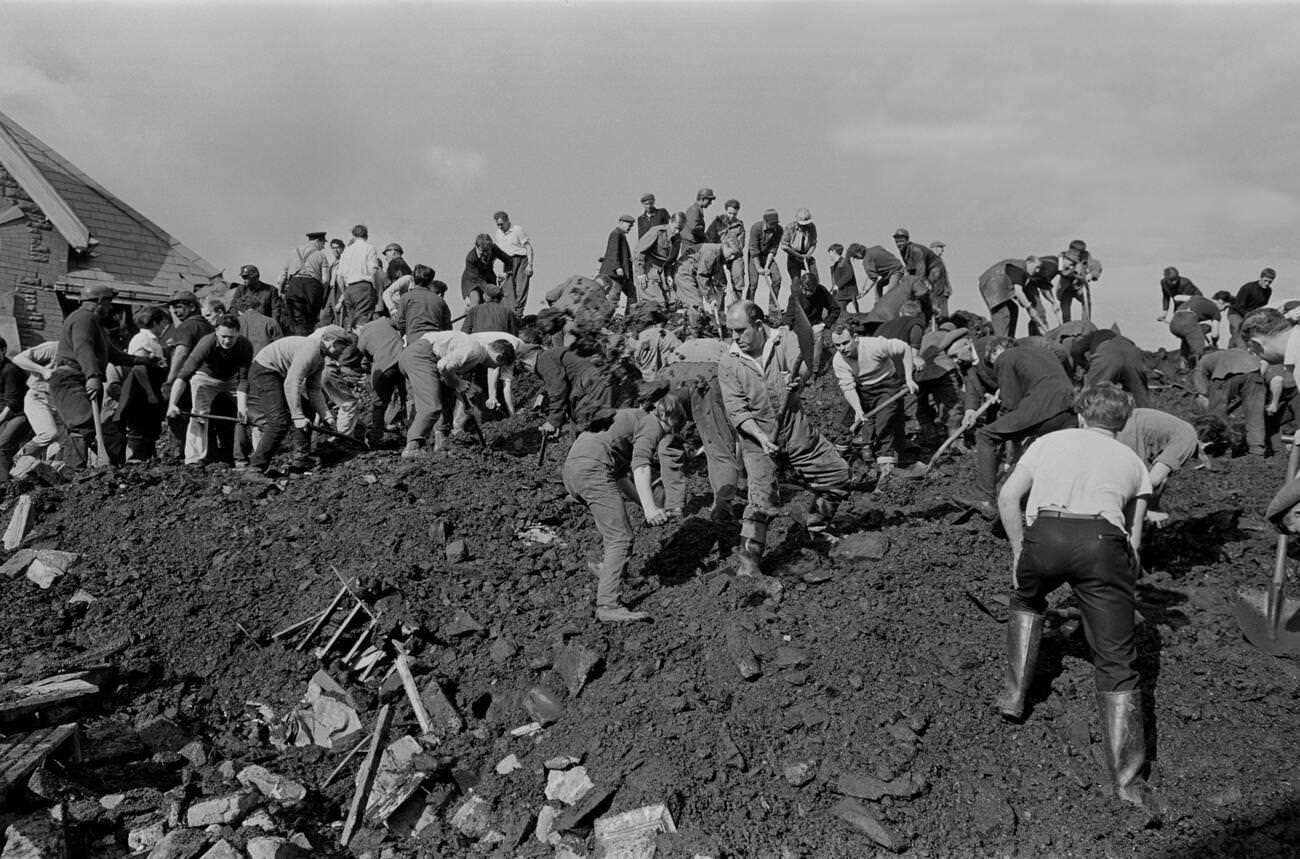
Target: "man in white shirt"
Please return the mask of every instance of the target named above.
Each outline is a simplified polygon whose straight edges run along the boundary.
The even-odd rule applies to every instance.
[[[1093,654],[1094,676],[1102,720],[1103,747],[1119,798],[1159,814],[1161,805],[1141,775],[1146,759],[1143,706],[1136,661],[1134,593],[1145,508],[1152,488],[1144,461],[1116,438],[1133,411],[1133,397],[1109,382],[1083,389],[1074,402],[1080,429],[1062,429],[1038,438],[1020,459],[999,494],[998,510],[1012,550],[1012,592],[1007,637],[1008,659],[1004,690],[995,705],[1007,720],[1022,720],[1034,670],[1048,597],[1059,586],[1068,582],[1081,607],[1084,629]]]
[[[534,257],[534,250],[530,239],[520,226],[512,224],[506,211],[498,211],[493,215],[497,228],[494,234],[494,242],[504,253],[511,257],[511,266],[503,284],[505,291],[504,303],[513,309],[520,318],[524,316],[530,280],[533,273]]]
[[[379,256],[373,245],[368,242],[368,230],[366,226],[358,224],[352,230],[353,239],[344,250],[338,261],[336,269],[336,277],[343,289],[342,305],[339,323],[345,329],[352,330],[365,324],[373,318],[378,300],[378,293],[374,279],[380,268]]]
[[[473,335],[457,331],[431,331],[411,341],[399,357],[399,366],[406,377],[408,390],[414,402],[415,413],[407,432],[407,443],[401,455],[405,460],[420,457],[432,431],[435,453],[445,450],[449,412],[444,408],[447,401],[455,401],[469,387],[469,380],[479,367],[512,367],[516,356],[514,346],[500,337],[485,345]]]
[[[917,356],[911,345],[901,340],[871,336],[856,336],[847,323],[839,322],[832,328],[832,344],[835,350],[832,360],[832,367],[839,387],[853,414],[852,434],[863,430],[863,443],[867,456],[874,458],[883,479],[894,468],[906,442],[905,429],[906,415],[902,396],[889,403],[904,387],[914,395],[919,389],[913,375]],[[866,412],[879,408],[870,427],[863,427]]]

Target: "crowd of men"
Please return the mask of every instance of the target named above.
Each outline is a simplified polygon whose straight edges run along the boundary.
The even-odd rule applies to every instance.
[[[712,493],[705,513],[720,531],[735,534],[734,572],[776,597],[782,585],[762,570],[769,525],[788,511],[781,485],[792,480],[809,493],[797,523],[812,545],[831,545],[837,509],[853,491],[879,491],[897,480],[925,475],[923,457],[945,442],[974,447],[977,480],[957,501],[1003,527],[1013,552],[1006,686],[995,707],[1008,719],[1024,718],[1049,592],[1067,582],[1078,596],[1094,662],[1108,758],[1119,797],[1153,809],[1159,802],[1140,779],[1145,750],[1132,603],[1144,523],[1162,521],[1159,499],[1170,478],[1233,420],[1245,425],[1244,453],[1265,456],[1291,410],[1300,355],[1299,311],[1271,308],[1272,268],[1234,294],[1220,290],[1208,299],[1173,267],[1163,272],[1161,318],[1181,341],[1182,370],[1159,379],[1195,395],[1204,414],[1194,425],[1152,406],[1148,361],[1132,340],[1093,323],[1091,290],[1103,271],[1083,240],[1072,241],[1062,253],[1006,257],[983,272],[978,283],[987,315],[951,309],[943,242],[914,243],[907,228],[894,231],[892,251],[880,245],[830,243],[825,283],[817,260],[818,230],[807,208],[786,223],[770,208],[746,230],[735,198],[709,221],[714,192],[704,187],[685,210],[671,215],[645,194],[642,214],[618,219],[593,277],[573,276],[547,292],[541,313],[524,315],[535,254],[527,234],[502,211],[468,251],[460,284],[467,313],[454,321],[433,267],[408,264],[396,243],[377,251],[360,224],[347,244],[311,231],[271,285],[249,264],[233,291],[199,297],[185,290],[125,318],[108,285],[87,286],[57,340],[40,344],[0,363],[0,469],[6,477],[44,458],[68,467],[153,460],[165,431],[186,467],[225,460],[259,483],[278,477],[275,456],[288,439],[288,469],[310,466],[311,433],[379,449],[390,432],[402,435],[401,458],[415,462],[481,438],[486,415],[516,413],[514,375],[522,371],[538,376],[537,420],[570,495],[589,511],[604,547],[596,564],[596,618],[612,624],[650,619],[624,601],[635,510],[651,526],[671,526],[691,508],[684,472],[692,450],[702,454]],[[829,372],[843,401],[841,427],[818,425],[805,408],[810,382]],[[1226,348],[1217,348],[1223,315],[1230,321]],[[1290,505],[1269,515],[1288,523]]]

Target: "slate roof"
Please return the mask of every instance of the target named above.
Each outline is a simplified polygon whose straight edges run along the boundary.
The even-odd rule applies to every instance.
[[[118,198],[6,115],[0,112],[0,165],[14,176],[73,248],[85,247],[87,231],[93,244],[91,255],[78,254],[71,257],[69,277],[61,284],[68,288],[77,281],[108,276],[137,292],[143,290],[161,297],[182,286],[194,289],[206,286],[220,271],[142,214]],[[31,174],[34,167],[40,177],[25,183],[22,177]]]

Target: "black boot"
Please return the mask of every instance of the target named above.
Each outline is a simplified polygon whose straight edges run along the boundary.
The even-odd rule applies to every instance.
[[[1113,778],[1116,796],[1157,817],[1162,817],[1165,812],[1164,804],[1146,781],[1143,772],[1146,762],[1146,752],[1141,690],[1119,692],[1097,692],[1101,720],[1103,749]]]
[[[1003,692],[995,699],[995,705],[999,713],[1008,720],[1018,721],[1023,718],[1027,694],[1035,671],[1044,619],[1042,615],[1029,612],[1012,610],[1007,625],[1007,661]]]

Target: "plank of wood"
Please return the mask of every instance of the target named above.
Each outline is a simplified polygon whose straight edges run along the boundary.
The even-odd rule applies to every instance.
[[[399,647],[395,657],[395,664],[415,716],[423,734],[433,734],[433,723],[421,699],[419,690],[412,675],[406,655],[404,650]]]
[[[347,589],[345,585],[336,595],[329,605],[320,615],[316,622],[305,636],[295,647],[295,651],[301,652],[306,646],[319,632],[328,619],[333,613],[347,593]]]
[[[367,754],[357,775],[356,788],[341,836],[341,845],[345,847],[349,844],[360,821],[374,778],[384,739],[390,724],[392,716],[391,705],[384,704],[379,711]]]
[[[322,648],[318,648],[316,654],[318,659],[324,660],[335,647],[346,631],[361,614],[363,607],[362,603],[357,603],[350,612],[346,615],[329,640]]]
[[[44,763],[47,758],[76,737],[78,728],[77,723],[69,723],[0,739],[0,796],[4,796],[14,787],[22,782]]]
[[[91,672],[76,672],[54,676],[35,683],[12,686],[0,692],[0,725],[13,722],[56,707],[75,705],[100,693],[100,686],[90,680]]]
[[[3,538],[3,545],[6,550],[12,550],[18,547],[26,537],[33,513],[32,508],[32,500],[30,494],[23,494],[19,498],[14,508],[10,521]]]

